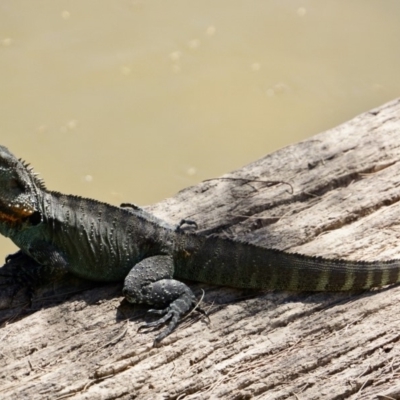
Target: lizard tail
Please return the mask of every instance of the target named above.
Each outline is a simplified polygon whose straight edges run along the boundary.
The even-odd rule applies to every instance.
[[[351,261],[340,259],[330,259],[285,252],[280,250],[270,249],[247,243],[226,239],[187,234],[183,234],[179,237],[177,242],[175,275],[180,278],[239,288],[270,289],[297,291],[350,291],[363,290],[400,282],[400,260],[376,261]]]

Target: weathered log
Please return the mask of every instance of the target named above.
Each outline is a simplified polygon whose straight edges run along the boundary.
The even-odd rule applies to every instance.
[[[196,314],[192,314],[157,348],[152,348],[153,332],[137,333],[137,328],[147,317],[145,308],[133,307],[121,299],[120,285],[91,286],[73,281],[52,287],[58,298],[36,298],[31,309],[19,305],[24,295],[11,303],[7,290],[0,297],[1,310],[0,398],[53,399],[178,399],[211,398],[238,399],[256,398],[275,399],[400,399],[399,297],[400,288],[396,286],[362,293],[300,293],[243,291],[195,283],[189,283],[199,295],[205,290],[203,305],[210,312],[211,324]],[[182,219],[195,220],[203,234],[222,235],[246,240],[265,246],[314,255],[359,260],[400,258],[400,226],[398,220],[400,213],[400,99],[357,117],[343,125],[281,150],[219,179],[203,182],[149,208],[158,216],[176,224]],[[78,287],[86,289],[73,295],[65,292]]]

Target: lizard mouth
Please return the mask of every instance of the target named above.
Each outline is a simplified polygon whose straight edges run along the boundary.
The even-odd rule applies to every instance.
[[[13,205],[9,204],[7,205],[1,202],[0,203],[0,222],[11,224],[14,224],[23,222],[30,217],[35,213],[35,209],[31,207],[26,205],[18,204]]]

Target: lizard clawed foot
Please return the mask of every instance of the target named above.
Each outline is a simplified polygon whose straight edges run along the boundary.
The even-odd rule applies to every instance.
[[[162,316],[158,320],[141,325],[138,329],[158,327],[168,322],[167,326],[156,338],[153,345],[157,345],[160,341],[171,333],[177,326],[181,317],[196,308],[196,297],[190,288],[184,283],[172,278],[174,267],[174,262],[172,257],[167,255],[160,255],[146,258],[136,264],[125,278],[123,293],[126,299],[133,304],[146,304],[162,308],[155,310],[153,309],[149,311]],[[200,309],[201,313],[206,314]]]
[[[164,324],[169,320],[171,320],[168,325],[167,328],[162,331],[155,339],[153,343],[154,348],[159,342],[167,336],[174,330],[178,323],[182,314],[181,310],[174,304],[171,304],[171,306],[161,310],[150,309],[149,312],[159,314],[165,314],[164,316],[155,321],[151,322],[145,323],[139,326],[138,331],[142,329],[155,327],[156,328]]]
[[[161,332],[155,339],[153,343],[154,348],[158,343],[171,333],[175,328],[180,320],[183,313],[177,306],[171,303],[171,306],[161,310],[157,309],[151,309],[147,312],[160,315],[164,315],[164,316],[155,321],[141,324],[138,328],[138,332],[143,329],[150,328],[157,328],[166,323],[170,318],[171,320],[166,329]],[[207,312],[198,306],[191,311],[197,311],[206,317],[209,322],[209,317]]]

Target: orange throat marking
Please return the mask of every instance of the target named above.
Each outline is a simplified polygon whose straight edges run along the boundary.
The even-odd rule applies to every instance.
[[[23,220],[30,216],[34,213],[34,210],[20,207],[5,207],[0,204],[0,222],[4,223],[13,224],[13,225],[19,223],[23,222]]]

